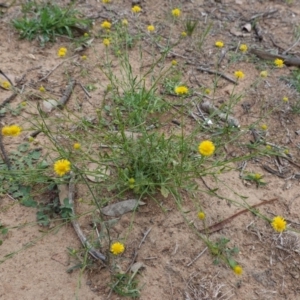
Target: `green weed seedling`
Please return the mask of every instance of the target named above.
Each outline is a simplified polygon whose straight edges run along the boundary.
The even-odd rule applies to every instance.
[[[251,173],[243,177],[246,180],[251,181],[256,183],[257,187],[267,185],[265,184],[267,183],[262,180],[263,179],[263,175],[262,175],[258,173]]]
[[[25,39],[32,40],[38,37],[42,45],[50,41],[54,41],[57,36],[64,35],[69,37],[73,37],[75,32],[79,33],[81,35],[88,31],[88,29],[91,25],[92,21],[88,19],[83,19],[79,18],[79,14],[71,5],[66,8],[62,8],[56,4],[46,3],[29,2],[22,5],[22,10],[24,15],[21,18],[12,20],[13,25],[19,33],[21,39]]]

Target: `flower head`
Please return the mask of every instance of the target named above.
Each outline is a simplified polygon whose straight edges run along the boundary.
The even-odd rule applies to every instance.
[[[205,94],[208,95],[211,93],[210,89],[206,88],[204,91]]]
[[[54,164],[54,170],[57,175],[62,176],[69,172],[71,169],[71,165],[70,161],[69,161],[65,159],[63,159],[56,161]]]
[[[175,90],[174,90],[177,95],[183,95],[188,94],[189,91],[187,87],[185,86],[179,86],[175,87]]]
[[[176,8],[172,10],[172,15],[175,17],[180,17],[181,13],[181,10],[178,8]]]
[[[239,48],[240,51],[242,52],[246,52],[248,50],[248,46],[245,44],[241,44]]]
[[[262,124],[261,127],[261,129],[265,131],[266,129],[267,131],[268,127],[266,124]]]
[[[238,70],[239,71],[235,71],[234,74],[237,79],[241,79],[244,78],[245,75],[244,74],[242,71]]]
[[[260,73],[260,77],[265,78],[268,76],[268,72],[264,70],[265,71],[261,71]]]
[[[81,148],[81,144],[79,143],[74,143],[73,147],[76,151],[77,150]]]
[[[107,21],[105,21],[101,23],[101,27],[104,29],[110,29],[111,27],[111,23]]]
[[[262,177],[262,175],[258,173],[255,173],[253,176],[255,180],[260,180]]]
[[[282,59],[276,58],[278,59],[275,59],[274,63],[276,67],[281,68],[284,66],[284,61]]]
[[[1,87],[7,90],[10,89],[11,85],[8,81],[4,81],[2,82],[1,83]]]
[[[110,40],[108,38],[104,38],[103,41],[103,43],[107,48],[110,44]]]
[[[20,126],[16,125],[13,125],[9,126],[4,126],[2,129],[2,135],[5,136],[16,136],[20,135],[20,134],[22,130],[22,128]]]
[[[68,50],[64,47],[61,47],[58,51],[58,56],[60,57],[64,57],[66,55],[67,51]]]
[[[199,211],[197,215],[200,220],[204,220],[206,216],[204,212],[202,211],[200,211],[200,213]]]
[[[118,255],[123,253],[125,249],[125,247],[123,243],[117,242],[115,242],[111,245],[110,250],[114,255]]]
[[[149,32],[153,32],[155,29],[156,28],[152,25],[151,25],[147,26],[148,33]]]
[[[86,60],[87,58],[87,56],[86,55],[82,55],[81,58],[82,60]]]
[[[111,0],[102,0],[102,3],[107,4],[111,2]]]
[[[186,32],[182,32],[181,35],[182,37],[186,37],[187,35],[187,33]]]
[[[89,37],[89,35],[86,31],[84,34],[84,37]]]
[[[45,92],[46,91],[44,87],[42,86],[40,86],[39,91],[41,92]]]
[[[288,97],[284,96],[282,100],[285,102],[288,102],[289,98],[288,100]]]
[[[237,265],[233,267],[233,270],[236,275],[241,275],[243,271],[242,267],[239,265]]]
[[[221,41],[216,41],[215,44],[216,47],[220,48],[224,47],[224,43]]]
[[[199,153],[204,156],[210,156],[214,153],[215,149],[215,145],[210,140],[206,140],[204,141],[203,141],[199,144],[198,149]]]
[[[277,217],[274,217],[271,223],[271,225],[275,231],[279,232],[283,232],[286,228],[286,223],[285,219],[280,216],[275,216]]]
[[[128,24],[128,20],[127,19],[123,19],[122,21],[122,25],[125,26],[129,25]]]
[[[140,6],[136,5],[132,7],[132,12],[134,13],[138,13],[142,10]]]
[[[177,61],[176,60],[172,60],[171,62],[172,66],[176,66],[177,65]]]

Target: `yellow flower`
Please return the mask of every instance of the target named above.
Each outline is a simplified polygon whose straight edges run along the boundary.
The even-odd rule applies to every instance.
[[[241,44],[239,48],[240,51],[242,52],[246,52],[248,48],[246,44]]]
[[[84,34],[84,37],[89,37],[89,35],[86,31]]]
[[[79,143],[74,143],[73,147],[76,151],[77,150],[81,148],[81,144]]]
[[[206,140],[204,141],[203,141],[199,144],[198,149],[199,153],[204,156],[210,156],[214,153],[215,149],[215,145],[210,140]]]
[[[243,270],[241,266],[239,265],[235,265],[237,266],[233,267],[233,270],[235,274],[240,275],[242,274]]]
[[[128,180],[129,184],[134,184],[135,183],[135,179],[133,178],[131,178]]]
[[[224,43],[221,41],[216,41],[215,44],[216,47],[220,48],[224,47]]]
[[[46,91],[44,87],[42,86],[40,86],[39,91],[41,92],[45,92]]]
[[[173,65],[171,66],[176,66],[177,65],[177,61],[176,60],[172,60],[171,64]]]
[[[198,215],[197,215],[200,220],[204,220],[206,216],[204,212],[202,211],[198,212]]]
[[[20,134],[22,130],[20,126],[16,125],[12,125],[10,126],[4,126],[2,129],[2,135],[5,136],[16,136],[20,135]]]
[[[265,78],[268,76],[268,72],[266,71],[261,71],[260,73],[260,77]]]
[[[181,10],[178,8],[176,8],[172,10],[172,15],[175,17],[179,17],[181,14]]]
[[[20,135],[21,131],[22,131],[21,127],[20,127],[17,125],[11,125],[10,128],[10,135],[12,136],[16,136]]]
[[[103,39],[103,43],[106,47],[110,45],[110,40],[108,38],[104,38],[106,39]]]
[[[81,58],[82,60],[86,60],[87,58],[87,56],[86,55],[82,55]]]
[[[125,248],[124,244],[119,242],[116,242],[112,244],[110,248],[110,250],[114,255],[118,255],[123,253],[125,249]]]
[[[25,107],[27,104],[27,102],[26,101],[22,101],[21,104],[21,106]]]
[[[284,102],[288,102],[289,98],[288,100],[288,97],[284,96],[286,97],[282,97],[284,98],[282,99]]]
[[[286,222],[284,218],[280,216],[275,216],[277,217],[274,217],[271,223],[271,225],[275,231],[280,232],[284,232],[282,231],[286,230]]]
[[[237,79],[241,79],[245,76],[243,72],[239,70],[237,71],[235,71],[234,74]]]
[[[54,164],[54,170],[57,175],[62,176],[69,172],[71,169],[71,165],[70,161],[69,161],[65,159],[63,159],[56,161]]]
[[[270,145],[266,145],[266,148],[267,150],[271,150],[272,148]]]
[[[274,63],[276,67],[281,68],[284,66],[284,61],[282,59],[276,58],[278,59],[275,59]]]
[[[127,26],[128,24],[128,20],[127,19],[123,19],[122,21],[122,25]]]
[[[187,92],[189,92],[187,87],[185,86],[177,86],[175,89],[175,93],[178,95],[184,95],[189,93]]]
[[[211,91],[209,90],[211,89],[206,88],[204,91],[205,94],[209,95]]]
[[[182,37],[186,37],[187,35],[187,33],[186,32],[182,32],[181,35]]]
[[[9,88],[10,90],[11,85],[8,81],[5,81],[1,82],[1,87],[3,87],[3,88],[8,90]]]
[[[269,127],[265,124],[262,124],[261,127],[262,130],[267,130],[268,128]]]
[[[139,13],[141,11],[141,7],[137,5],[136,5],[132,7],[132,12],[135,13]]]
[[[152,25],[149,25],[147,28],[147,29],[149,32],[153,32],[155,29],[156,28]]]
[[[107,4],[111,2],[111,0],[102,0],[102,3]]]
[[[101,27],[104,29],[110,29],[111,27],[111,23],[107,21],[103,21],[105,22],[102,22]]]
[[[284,154],[289,154],[289,149],[285,149],[284,152]]]
[[[262,175],[258,173],[255,173],[254,176],[255,181],[256,180],[260,180],[262,177]]]
[[[66,55],[67,51],[68,50],[64,47],[61,47],[58,51],[58,56],[60,57],[64,57]]]
[[[28,140],[30,143],[34,141],[34,138],[31,136],[29,136]]]
[[[134,186],[135,182],[135,179],[134,178],[130,178],[128,181],[129,187],[130,189],[134,189],[135,185]]]

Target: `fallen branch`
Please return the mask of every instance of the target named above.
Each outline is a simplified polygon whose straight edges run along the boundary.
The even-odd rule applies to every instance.
[[[257,56],[262,59],[270,60],[274,60],[278,58],[283,60],[286,65],[296,66],[300,67],[300,58],[298,57],[292,57],[284,55],[276,54],[270,54],[269,52],[261,50],[255,49],[250,49],[249,53],[255,54]]]
[[[201,233],[210,234],[219,231],[225,227],[223,226],[229,223],[236,217],[244,213],[251,211],[255,208],[265,204],[268,204],[274,201],[278,200],[278,198],[272,198],[274,199],[267,200],[252,206],[251,206],[248,208],[236,213],[228,218],[222,221],[212,225],[199,231]]]
[[[219,76],[235,84],[238,84],[238,82],[224,74],[217,71],[211,70],[206,68],[198,67],[197,66],[196,70],[209,73],[210,74],[214,74]]]
[[[57,107],[62,108],[66,103],[69,99],[73,90],[74,87],[76,83],[76,80],[75,80],[71,78],[67,87],[63,95],[58,102],[58,103]]]
[[[106,257],[92,246],[83,233],[78,223],[76,218],[76,214],[74,206],[75,183],[75,176],[72,172],[71,174],[71,178],[69,184],[69,189],[68,196],[69,204],[71,205],[72,213],[73,216],[71,220],[72,225],[82,244],[87,248],[90,255],[97,259],[104,261],[106,261]]]
[[[227,114],[222,112],[217,108],[209,101],[205,101],[200,103],[200,105],[203,110],[208,113],[211,114],[217,115],[221,120],[226,122],[230,125],[237,127],[240,127],[238,120],[231,116]]]

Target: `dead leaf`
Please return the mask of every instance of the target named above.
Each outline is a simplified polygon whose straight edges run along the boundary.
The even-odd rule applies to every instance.
[[[138,200],[132,199],[123,201],[113,204],[107,206],[101,209],[101,212],[106,215],[109,216],[113,217],[122,215],[128,212],[133,210],[139,205],[143,205],[147,204],[143,202]]]
[[[52,111],[53,109],[57,107],[58,103],[56,100],[52,99],[47,99],[49,100],[43,100],[41,108],[44,112],[48,113]]]
[[[163,197],[166,198],[167,198],[169,194],[169,190],[163,186],[162,186],[160,190]]]
[[[252,27],[251,23],[245,23],[247,24],[243,25],[242,29],[248,32],[251,32],[252,28]]]
[[[134,273],[138,272],[138,270],[144,267],[144,264],[141,262],[137,262],[135,263],[131,266],[130,271]]]
[[[105,180],[109,175],[110,177],[110,168],[109,170],[107,166],[100,165],[97,163],[89,163],[87,167],[90,172],[94,174],[90,175],[92,174],[87,175],[87,177],[90,181],[95,182],[101,182]]]

